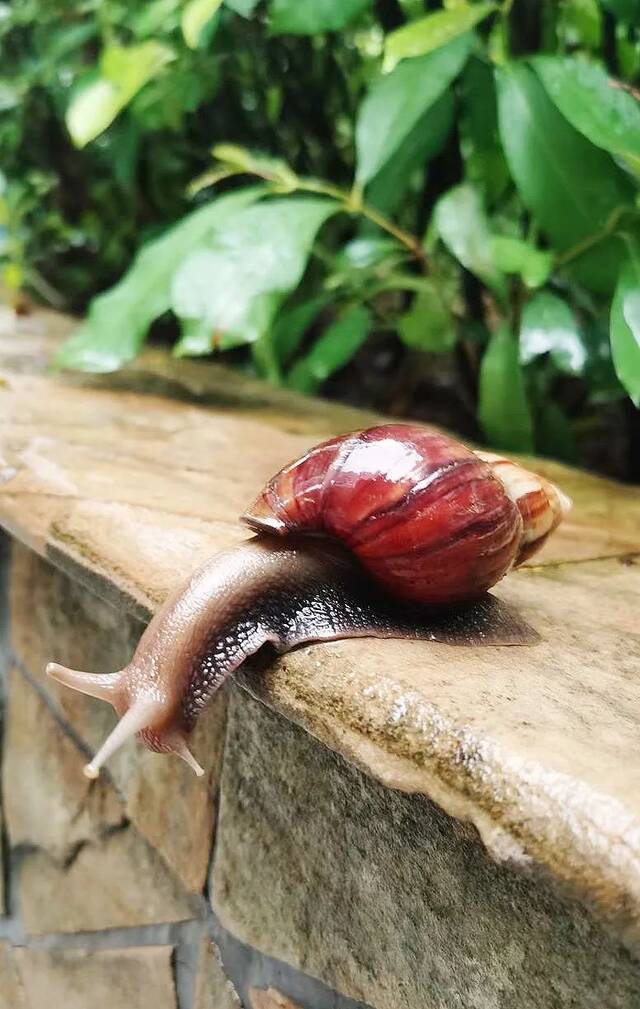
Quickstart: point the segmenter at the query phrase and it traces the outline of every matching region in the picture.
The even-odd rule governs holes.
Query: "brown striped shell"
[[[474,452],[448,436],[415,425],[389,424],[334,438],[317,446],[274,476],[243,519],[254,529],[284,535],[300,533],[329,535],[344,543],[378,582],[398,597],[425,604],[453,603],[477,597],[501,579],[510,568],[530,556],[556,527],[570,503],[553,485],[501,457]]]

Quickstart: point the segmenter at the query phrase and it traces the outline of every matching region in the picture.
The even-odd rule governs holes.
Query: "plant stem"
[[[359,213],[403,244],[420,263],[424,273],[427,269],[427,260],[426,253],[422,245],[416,237],[393,223],[390,219],[372,207],[363,202],[358,192],[354,190],[350,192],[342,188],[320,180],[299,178],[297,187],[299,190],[328,196],[343,204],[347,211]]]
[[[354,189],[350,191],[319,179],[294,176],[292,172],[287,178],[286,192],[306,192],[329,197],[342,204],[347,213],[359,213],[393,237],[406,248],[419,263],[423,273],[428,272],[428,260],[424,247],[417,237],[401,228],[388,218],[374,208],[364,203],[358,190]],[[283,181],[274,173],[262,169],[257,165],[251,169],[247,169],[247,174],[253,174],[275,184],[279,188]]]
[[[578,257],[600,242],[613,234],[623,214],[630,209],[627,207],[618,207],[612,213],[603,229],[595,234],[587,237],[563,253],[556,257],[556,267],[564,266]]]

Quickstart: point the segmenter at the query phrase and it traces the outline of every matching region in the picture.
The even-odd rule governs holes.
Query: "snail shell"
[[[341,541],[380,584],[397,597],[428,605],[457,602],[478,597],[539,548],[557,525],[570,503],[553,485],[502,457],[473,451],[449,437],[416,425],[383,425],[330,440],[318,446],[274,476],[243,519],[257,531],[288,535],[299,533],[328,535]]]

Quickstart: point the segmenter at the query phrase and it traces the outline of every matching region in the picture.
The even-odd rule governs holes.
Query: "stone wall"
[[[197,732],[194,747],[208,774],[204,783],[178,762],[157,757],[133,745],[124,749],[98,781],[91,784],[81,772],[88,755],[109,730],[116,716],[98,701],[60,689],[42,674],[46,660],[58,658],[84,669],[118,669],[129,655],[144,625],[91,594],[24,547],[0,536],[2,548],[0,612],[2,616],[1,653],[4,680],[2,789],[3,861],[0,930],[0,1009],[236,1009],[240,1004],[232,976],[249,1009],[296,1009],[284,992],[301,995],[307,1004],[349,1009],[357,1004],[328,991],[323,984],[246,947],[221,927],[206,898],[213,845],[226,714],[225,695],[208,711]],[[224,951],[226,971],[221,967],[220,950]]]
[[[143,625],[85,590],[25,547],[3,541],[2,652],[6,689],[3,723],[2,812],[4,828],[3,914],[0,920],[0,1009],[248,1009],[569,1009],[636,1009],[640,1004],[639,960],[584,905],[541,876],[490,859],[475,830],[448,816],[425,798],[392,791],[356,769],[301,729],[236,686],[222,694],[198,727],[193,749],[208,774],[198,781],[184,765],[129,745],[95,784],[82,777],[81,766],[114,722],[105,704],[58,688],[42,675],[49,658],[94,671],[118,669],[129,656]]]

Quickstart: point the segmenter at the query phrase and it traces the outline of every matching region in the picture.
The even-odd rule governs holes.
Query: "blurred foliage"
[[[507,450],[535,450],[575,461],[586,438],[620,439],[627,462],[610,468],[640,479],[640,100],[640,0],[507,0],[492,2],[390,0],[15,0],[0,6],[0,218],[4,285],[68,310],[90,309],[86,321],[60,352],[59,365],[97,371],[115,370],[134,357],[159,320],[180,356],[230,352],[234,361],[282,385],[443,422]]]

